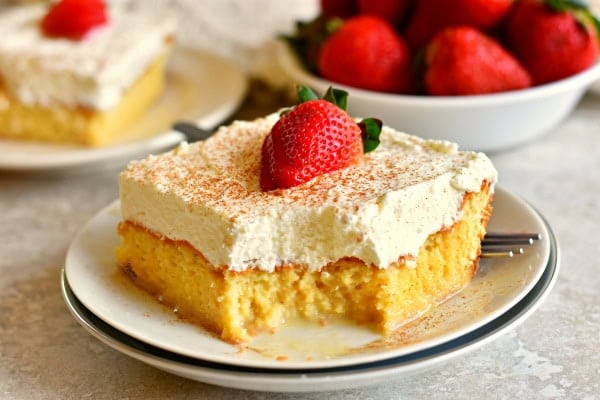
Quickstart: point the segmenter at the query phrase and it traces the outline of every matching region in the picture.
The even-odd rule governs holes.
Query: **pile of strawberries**
[[[521,89],[559,80],[577,73],[593,65],[598,58],[599,48],[600,23],[581,0],[321,0],[321,15],[313,21],[298,23],[296,35],[288,38],[310,70],[327,79],[341,84],[374,91],[407,94],[450,95],[466,95],[490,93]]]

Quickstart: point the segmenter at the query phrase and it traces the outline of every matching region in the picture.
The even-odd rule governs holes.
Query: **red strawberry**
[[[357,11],[357,7],[356,0],[320,0],[321,13],[324,17],[329,18],[335,17],[346,18],[355,15]]]
[[[521,0],[515,7],[508,17],[506,26],[505,37],[508,47],[529,71],[535,85],[555,81],[570,76],[591,66],[598,59],[598,32],[594,25],[593,18],[587,9],[574,5],[572,1],[560,1],[545,2],[541,0]],[[550,7],[549,2],[555,6]]]
[[[318,71],[323,77],[342,84],[375,91],[399,93],[408,93],[414,90],[414,82],[412,74],[411,54],[403,39],[397,34],[389,23],[379,17],[364,15],[349,19],[322,44],[318,61]]]
[[[413,49],[417,49],[423,46],[438,32],[446,27],[454,25],[468,25],[484,31],[494,28],[506,16],[515,1],[513,0],[417,0],[414,11],[409,21],[405,32],[406,40]]]
[[[397,26],[404,21],[410,9],[414,2],[414,0],[379,0],[375,1],[371,0],[358,0],[358,14],[369,14],[378,16],[386,20],[392,25]]]
[[[447,28],[440,32],[430,41],[425,51],[425,72],[424,81],[427,92],[433,95],[466,95],[490,93],[526,88],[531,85],[531,80],[527,72],[514,57],[503,48],[497,41],[473,28],[464,26]]]
[[[92,28],[104,25],[107,21],[107,14],[105,4],[103,0],[62,0],[52,6],[41,22],[41,29],[46,36],[53,37],[62,37],[74,40],[78,40],[84,37]]]
[[[278,188],[288,188],[306,182],[319,175],[357,164],[362,160],[364,153],[377,147],[381,122],[373,119],[364,120],[359,126],[341,107],[345,107],[347,92],[330,89],[324,99],[320,99],[309,89],[301,88],[300,92],[301,98],[308,99],[283,115],[276,123],[263,142],[262,149],[260,184],[262,190],[266,191]]]

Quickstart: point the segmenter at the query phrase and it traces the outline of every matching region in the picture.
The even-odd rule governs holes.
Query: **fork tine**
[[[518,244],[525,245],[530,245],[534,243],[534,240],[530,238],[511,238],[513,239],[507,238],[484,238],[482,241],[482,245],[520,245]]]
[[[496,248],[482,247],[481,258],[493,258],[512,257],[518,255],[524,254],[524,250],[522,247],[514,248],[510,248],[502,247]]]
[[[504,240],[508,241],[519,240],[526,240],[527,242],[531,242],[542,239],[542,235],[538,233],[530,233],[504,232],[500,233],[496,232],[489,232],[484,235],[484,240]]]
[[[524,254],[524,247],[522,247],[517,244],[506,244],[502,243],[498,244],[494,244],[482,243],[481,249],[482,253],[504,253],[513,252],[513,255],[520,254]]]
[[[481,242],[481,247],[491,251],[495,250],[508,249],[523,248],[523,243],[497,243]],[[529,245],[529,243],[526,244]]]
[[[485,236],[482,241],[482,244],[493,245],[493,244],[500,245],[513,245],[524,244],[528,245],[533,244],[537,240],[541,240],[541,235],[536,233],[525,233],[527,234],[520,233],[516,234],[504,233],[490,233]]]
[[[520,233],[512,232],[502,233],[492,232],[486,234],[481,243],[481,258],[489,258],[512,257],[516,255],[524,253],[524,248],[518,245],[531,245],[535,241],[543,239],[540,233]]]

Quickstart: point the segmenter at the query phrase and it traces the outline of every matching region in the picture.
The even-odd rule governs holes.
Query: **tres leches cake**
[[[61,0],[50,9],[46,3],[14,6],[0,14],[0,138],[38,141],[89,146],[102,146],[115,141],[157,98],[163,91],[165,66],[174,37],[174,24],[170,16],[150,14],[142,9],[131,9],[117,3],[109,5],[100,0]]]
[[[172,151],[130,163],[120,176],[122,221],[118,229],[123,241],[116,250],[119,266],[134,283],[178,311],[178,315],[198,323],[230,342],[245,342],[258,332],[274,330],[288,320],[299,318],[322,323],[334,318],[348,319],[387,334],[460,291],[470,282],[477,269],[480,245],[491,210],[490,204],[497,174],[489,159],[481,153],[459,151],[454,143],[419,139],[384,126],[379,137],[380,145],[357,163],[313,177],[289,188],[262,189],[266,143],[271,130],[291,112],[280,117],[277,113],[251,122],[239,121],[220,129],[206,141],[181,145]]]

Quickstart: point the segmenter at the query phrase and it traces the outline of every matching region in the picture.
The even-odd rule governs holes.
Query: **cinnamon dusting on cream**
[[[470,192],[479,192],[484,181],[493,186],[496,180],[496,172],[488,158],[480,153],[458,151],[457,146],[449,142],[425,140],[383,127],[380,146],[374,151],[365,155],[365,163],[319,176],[295,187],[264,192],[259,187],[261,144],[278,117],[274,114],[254,121],[237,121],[230,126],[221,128],[207,141],[182,145],[173,151],[130,163],[120,178],[124,218],[174,240],[184,240],[197,249],[215,266],[226,266],[235,271],[255,268],[271,271],[280,266],[291,263],[318,270],[329,263],[345,257],[358,258],[368,265],[386,268],[400,258],[413,259],[428,235],[450,226],[459,219],[464,196]]]

